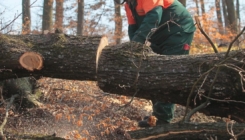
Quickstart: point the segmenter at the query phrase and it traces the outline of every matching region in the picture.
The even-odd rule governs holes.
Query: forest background
[[[135,101],[129,109],[113,113],[113,120],[111,117],[112,115],[111,110],[119,110],[111,107],[126,104],[130,99],[130,97],[116,96],[103,96],[109,94],[105,93],[100,97],[101,92],[96,87],[95,83],[91,82],[81,83],[77,81],[66,81],[58,79],[44,78],[37,81],[43,94],[42,103],[46,103],[45,110],[28,110],[28,115],[33,116],[37,116],[41,114],[40,120],[37,118],[31,119],[27,119],[29,116],[17,114],[18,107],[12,110],[12,116],[9,117],[9,123],[6,128],[11,128],[14,126],[23,132],[31,132],[35,133],[39,132],[43,134],[51,134],[55,132],[58,136],[68,138],[81,139],[85,138],[90,139],[97,139],[104,136],[104,139],[110,139],[116,137],[110,132],[123,123],[126,130],[134,130],[138,129],[135,125],[135,120],[139,120],[139,116],[147,115],[145,106],[150,104],[148,101],[140,100]],[[91,1],[77,0],[11,0],[7,1],[0,1],[0,30],[1,34],[10,34],[14,35],[29,34],[43,34],[52,33],[56,31],[64,33],[68,35],[82,35],[86,36],[99,35],[107,35],[111,44],[118,44],[128,41],[127,30],[127,22],[123,6],[119,4],[118,0],[115,1],[111,0],[106,1],[96,0]],[[245,17],[241,15],[245,14],[245,1],[239,0],[181,0],[193,16],[198,16],[205,31],[208,35],[215,43],[219,51],[226,51],[228,44],[240,31],[245,25]],[[191,54],[200,54],[214,52],[201,32],[197,29],[191,49]],[[243,35],[236,44],[234,49],[239,49],[243,47],[244,41]],[[30,123],[34,124],[36,120],[39,124],[40,129],[36,129]],[[53,116],[56,123],[54,126],[48,127],[54,122],[49,116]],[[19,117],[17,123],[10,120],[16,120],[16,117]],[[63,118],[68,122],[60,123]],[[93,125],[89,124],[90,121],[94,121]],[[76,104],[74,98],[79,100]],[[86,98],[83,96],[80,94],[86,94]],[[67,129],[61,129],[65,125]],[[24,126],[25,122],[29,126]],[[96,129],[92,126],[95,126],[99,129]],[[101,133],[97,134],[98,130]],[[95,116],[100,119],[97,120]]]
[[[23,17],[30,17],[31,21],[27,26],[32,34],[40,33],[44,30],[54,30],[58,26],[67,34],[73,34],[94,35],[96,34],[109,36],[109,41],[112,43],[119,43],[128,41],[127,32],[127,21],[125,14],[124,7],[118,4],[119,0],[115,1],[111,0],[106,1],[96,0],[83,2],[82,0],[80,2],[72,0],[55,0],[51,1],[45,0],[23,0],[27,5],[33,3],[30,8],[26,8],[26,15],[18,15],[22,13],[22,0],[12,0],[8,1],[0,1],[0,18],[1,22],[0,25],[2,33],[17,34],[23,34],[23,25],[26,24]],[[245,12],[245,2],[237,0],[188,0],[182,0],[181,2],[185,5],[192,15],[198,15],[207,33],[215,42],[217,46],[227,44],[237,32],[239,32],[244,25],[245,19],[243,15]],[[206,46],[208,42],[206,41],[201,33],[197,31],[195,35],[193,46],[192,53],[206,53],[210,51]],[[46,8],[45,13],[43,9],[44,2],[49,3],[52,8]],[[46,23],[50,23],[46,29],[41,29],[45,26],[42,18],[45,18]],[[9,24],[13,19],[14,21],[8,28],[3,28]],[[46,14],[53,14],[48,16],[51,19],[47,19],[45,15]],[[53,12],[49,12],[50,9]],[[80,3],[80,6],[77,4]]]

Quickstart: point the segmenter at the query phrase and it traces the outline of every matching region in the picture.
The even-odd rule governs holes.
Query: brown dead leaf
[[[83,125],[83,121],[82,120],[78,120],[80,121],[77,121],[76,125],[77,123],[77,126],[82,126]]]
[[[151,126],[156,126],[156,124],[157,118],[154,116],[150,116],[147,121],[147,123]]]

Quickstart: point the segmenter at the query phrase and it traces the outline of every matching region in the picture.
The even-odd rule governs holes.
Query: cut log
[[[231,116],[231,119],[241,122],[245,122],[245,110],[244,106],[245,98],[245,94],[243,89],[244,69],[244,54],[245,50],[235,51],[230,54],[231,57],[223,62],[225,53],[218,54],[171,56],[160,55],[153,53],[149,47],[144,47],[139,43],[130,42],[112,46],[107,46],[103,49],[97,52],[97,48],[101,40],[101,36],[94,37],[74,36],[69,36],[62,34],[49,34],[47,35],[38,35],[12,36],[0,35],[0,45],[1,49],[0,54],[0,79],[14,78],[32,75],[38,77],[43,76],[57,78],[79,80],[93,80],[98,82],[98,86],[106,92],[128,96],[132,96],[137,93],[135,96],[141,98],[169,102],[179,104],[184,106],[189,102],[189,107],[193,108],[201,104],[206,101],[206,95],[211,97],[210,103],[206,108],[201,110],[204,114],[224,117]],[[40,70],[29,71],[24,69],[18,62],[20,56],[26,52],[35,52],[39,54],[43,57],[43,68]],[[98,73],[96,74],[96,53],[101,54],[98,58]],[[191,91],[194,91],[189,101],[187,101]],[[220,72],[216,75],[217,68],[220,68]],[[201,78],[197,84],[196,81]],[[196,87],[192,87],[196,83]]]
[[[90,37],[86,36],[68,36],[64,34],[31,35],[14,36],[2,35],[0,33],[0,70],[5,73],[1,73],[0,81],[1,80],[12,78],[31,76],[36,76],[38,77],[43,76],[50,77],[67,79],[88,80],[96,80],[96,72],[95,67],[96,51],[101,39],[101,36],[94,36]],[[43,67],[41,61],[41,57],[32,58],[32,60],[28,59],[30,60],[22,59],[25,58],[30,57],[30,53],[26,52],[32,52],[31,55],[35,52],[36,57],[38,53],[43,59]],[[31,61],[35,59],[35,64]],[[18,60],[22,60],[19,62]],[[32,73],[32,69],[34,70]]]
[[[132,140],[163,140],[161,139],[167,140],[171,140],[175,139],[182,140],[186,139],[189,140],[206,140],[210,139],[216,140],[214,139],[223,140],[228,140],[232,138],[234,138],[229,134],[227,130],[229,130],[230,133],[231,131],[231,124],[228,125],[224,123],[209,123],[195,124],[188,123],[184,124],[170,124],[162,126],[152,127],[129,132],[128,133],[131,137]],[[242,134],[237,137],[240,139],[244,139],[245,137],[244,133],[245,129],[244,130],[245,126],[244,124],[235,124],[232,126],[232,130],[235,136],[236,135],[240,133]]]
[[[20,63],[22,67],[30,71],[37,70],[41,70],[41,69],[43,66],[43,59],[41,55],[34,52],[25,52],[19,59],[19,63]]]
[[[184,106],[187,104],[187,100],[192,90],[194,91],[189,101],[192,108],[198,106],[206,101],[205,95],[206,97],[211,91],[211,98],[216,100],[211,100],[209,105],[204,109],[201,110],[204,114],[225,117],[231,116],[231,118],[239,122],[245,122],[245,107],[244,109],[245,94],[243,91],[243,80],[244,66],[244,50],[240,52],[233,51],[230,55],[231,57],[225,60],[224,53],[215,54],[197,55],[167,56],[154,54],[149,47],[143,48],[142,44],[134,43],[126,43],[114,47],[107,46],[102,52],[100,58],[98,70],[98,84],[101,89],[107,92],[129,96],[133,96],[136,92],[136,97],[147,99],[176,103]],[[220,70],[215,79],[218,66]],[[202,79],[197,82],[197,81],[200,77]],[[208,73],[206,76],[201,76]],[[195,87],[192,86],[196,83]],[[221,63],[224,59],[225,61]]]

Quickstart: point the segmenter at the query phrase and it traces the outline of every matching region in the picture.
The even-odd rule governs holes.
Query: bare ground
[[[10,114],[7,125],[5,127],[4,132],[9,138],[18,139],[24,135],[34,134],[33,135],[43,134],[48,135],[55,135],[62,138],[74,140],[121,140],[128,138],[120,133],[123,131],[130,131],[140,129],[137,125],[137,122],[147,115],[150,115],[152,111],[151,109],[152,105],[150,101],[142,99],[136,98],[134,100],[130,105],[123,107],[126,104],[132,99],[128,97],[105,93],[96,86],[96,82],[86,81],[63,80],[59,79],[43,78],[37,81],[39,86],[38,89],[41,90],[42,96],[40,101],[43,105],[42,106],[28,109],[23,109],[18,106],[13,107],[9,112]],[[191,119],[192,122],[211,122],[224,121],[220,118],[206,116],[200,113],[196,113]],[[172,123],[180,121],[184,115],[185,107],[176,104],[175,118]],[[5,110],[2,106],[0,109],[1,115],[1,122],[5,114]]]

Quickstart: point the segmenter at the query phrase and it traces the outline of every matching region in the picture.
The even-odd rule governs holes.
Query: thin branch
[[[195,21],[196,19],[197,26],[203,35],[204,35],[211,45],[215,53],[218,53],[218,51],[215,46],[211,39],[209,37],[202,28],[202,27],[199,20],[198,16],[195,16]]]
[[[139,90],[137,90],[132,97],[130,101],[126,104],[120,107],[118,110],[120,110],[125,107],[129,106],[133,101]]]
[[[229,45],[228,49],[226,53],[225,58],[228,57],[229,53],[231,49],[231,48],[237,39],[242,35],[245,30],[245,26],[242,30],[234,39]]]
[[[202,94],[200,95],[203,96],[203,97],[208,99],[211,100],[221,102],[229,102],[240,103],[245,104],[245,102],[244,101],[230,100],[224,100],[212,98]]]
[[[21,13],[15,17],[10,23],[0,29],[0,31],[4,30],[5,29],[9,26],[23,14]]]
[[[0,134],[3,138],[4,137],[3,130],[3,129],[7,122],[8,116],[9,115],[8,112],[13,103],[15,98],[19,96],[20,95],[16,94],[14,95],[10,98],[10,102],[6,105],[6,113],[3,121],[1,125],[0,126]]]
[[[0,30],[1,31],[8,27],[9,26],[15,21],[23,14],[21,13],[19,14],[8,24],[2,28]],[[31,4],[30,4],[29,8],[30,7],[35,3],[36,3],[37,0],[36,0]]]
[[[191,110],[186,116],[185,118],[184,116],[184,122],[189,122],[192,115],[201,109],[202,109],[208,106],[210,103],[211,102],[207,101],[203,103],[197,107]]]
[[[99,17],[97,22],[96,23],[96,24],[93,28],[92,32],[91,32],[90,36],[92,36],[95,30],[95,29],[98,25],[100,20],[101,20],[102,16],[106,10],[105,11],[105,6],[107,5],[104,4],[103,10]],[[91,25],[92,25],[92,24],[91,23]],[[90,27],[91,27],[91,26],[90,25]]]
[[[213,70],[214,70],[215,67],[217,67],[217,65],[211,68],[206,72],[201,75],[199,79],[197,79],[197,80],[192,87],[192,88],[187,100],[185,114],[182,121],[185,122],[186,118],[185,117],[187,116],[189,105],[191,101],[191,98],[194,93],[194,89],[195,89],[197,85],[200,81],[201,80],[208,74]],[[234,57],[240,53],[237,53],[233,55],[226,58],[220,62],[219,61],[219,65],[223,64],[224,63],[228,60]],[[212,89],[212,87],[209,88]],[[211,94],[211,92],[208,93]],[[218,68],[219,70],[219,67]],[[217,76],[217,73],[216,74]]]
[[[214,69],[214,67],[210,69],[206,72],[202,74],[200,78],[196,81],[192,87],[191,91],[188,97],[186,107],[185,114],[183,118],[183,122],[185,122],[186,119],[184,118],[187,116],[189,105],[191,101],[191,98],[194,92],[194,90],[199,82],[208,74]]]

